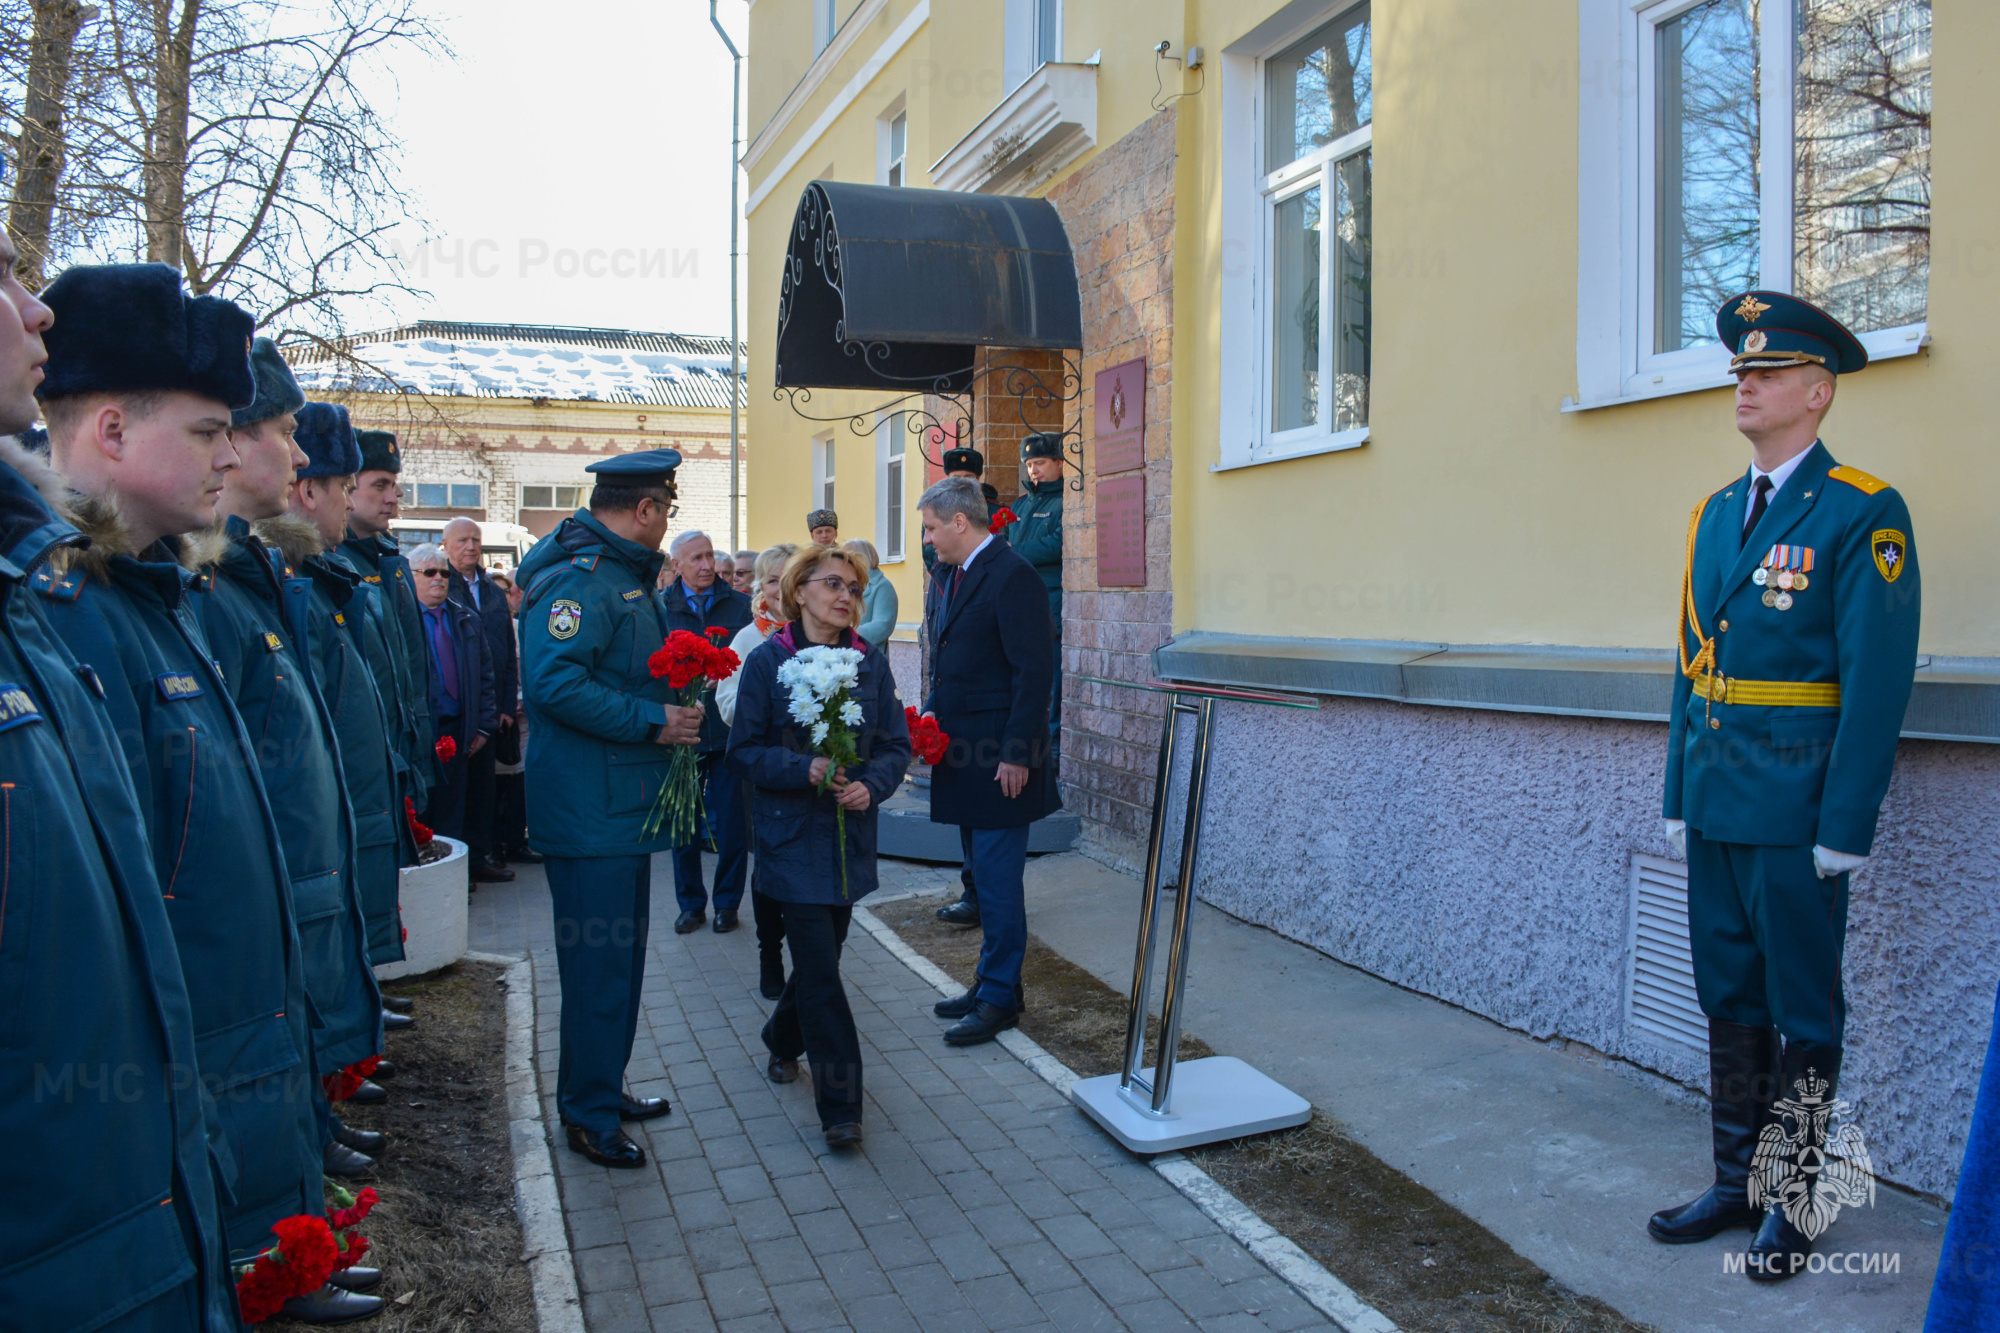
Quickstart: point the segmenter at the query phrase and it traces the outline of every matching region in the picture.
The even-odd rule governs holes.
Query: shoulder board
[[[38,593],[52,601],[74,602],[81,594],[85,581],[85,576],[76,571],[59,577],[44,568],[36,571],[30,578],[30,586]]]
[[[572,556],[570,564],[574,567],[589,571],[594,571],[600,558],[597,554]]]
[[[193,587],[198,591],[206,593],[213,591],[215,577],[212,572],[203,572],[195,577],[193,581]]]
[[[1831,469],[1828,474],[1829,479],[1840,481],[1854,487],[1871,496],[1889,488],[1890,484],[1858,469],[1842,465]]]
[[[361,577],[364,582],[377,585],[381,584],[382,580],[380,574],[364,574]]]

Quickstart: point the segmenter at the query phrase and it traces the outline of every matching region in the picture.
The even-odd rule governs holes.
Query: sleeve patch
[[[556,599],[549,604],[548,631],[551,637],[558,640],[568,640],[578,633],[583,612],[581,604],[571,599]]]
[[[20,684],[9,682],[0,682],[0,733],[27,724],[40,722],[42,718],[38,705],[32,695]]]
[[[1827,475],[1831,479],[1843,482],[1860,490],[1867,495],[1872,496],[1888,488],[1890,484],[1860,470],[1843,465],[1832,468]]]

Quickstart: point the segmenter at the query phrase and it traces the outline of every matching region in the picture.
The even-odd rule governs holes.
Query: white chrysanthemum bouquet
[[[814,754],[830,760],[825,777],[816,788],[822,793],[829,789],[843,766],[858,763],[857,730],[864,718],[863,708],[853,695],[863,654],[855,649],[815,645],[803,649],[778,667],[777,682],[788,691],[788,708],[791,718],[809,732]],[[843,898],[847,898],[844,807],[836,806],[836,820]]]

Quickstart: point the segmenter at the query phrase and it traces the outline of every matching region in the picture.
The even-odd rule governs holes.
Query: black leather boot
[[[1782,1160],[1766,1170],[1760,1180],[1766,1210],[1747,1257],[1746,1274],[1755,1281],[1783,1281],[1805,1269],[1816,1236],[1831,1219],[1822,1220],[1814,1206],[1815,1192],[1830,1188],[1820,1176],[1831,1165],[1826,1158],[1828,1118],[1825,1114],[1789,1114],[1779,1109],[1771,1114],[1773,1123],[1783,1128],[1787,1149]],[[1834,1100],[1842,1056],[1838,1048],[1789,1043],[1784,1051],[1779,1099],[1821,1109]]]
[[[962,899],[936,911],[936,918],[948,924],[969,927],[977,927],[980,923],[981,919],[976,899]]]
[[[955,1046],[977,1045],[995,1040],[1001,1032],[1018,1026],[1018,1010],[997,1007],[982,1001],[976,1003],[970,1013],[945,1032],[944,1039],[947,1044]]]
[[[369,1318],[379,1313],[385,1304],[379,1297],[356,1294],[329,1283],[311,1294],[289,1298],[282,1307],[282,1316],[287,1319],[310,1324],[341,1324]]]
[[[1757,1227],[1761,1215],[1748,1199],[1748,1177],[1758,1137],[1777,1092],[1779,1039],[1776,1030],[1710,1020],[1711,1116],[1715,1182],[1705,1193],[1689,1203],[1653,1214],[1647,1230],[1655,1240],[1671,1244],[1699,1243],[1729,1229]]]
[[[358,1153],[371,1157],[380,1157],[388,1144],[387,1136],[383,1133],[358,1129],[348,1125],[335,1113],[331,1118],[333,1140]]]
[[[325,1174],[345,1178],[356,1178],[364,1175],[373,1169],[376,1163],[372,1157],[348,1147],[337,1139],[323,1144],[323,1170]]]

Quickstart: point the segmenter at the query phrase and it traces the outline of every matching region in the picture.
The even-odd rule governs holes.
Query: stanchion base
[[[1079,1080],[1071,1087],[1071,1100],[1129,1150],[1143,1155],[1164,1152],[1300,1125],[1311,1117],[1311,1104],[1236,1057],[1216,1056],[1177,1064],[1173,1076],[1169,1114],[1158,1118],[1121,1093],[1117,1074]]]

